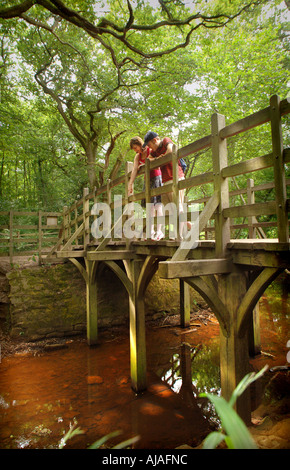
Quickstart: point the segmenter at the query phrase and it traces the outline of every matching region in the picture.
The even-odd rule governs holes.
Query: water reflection
[[[215,412],[213,405],[207,400],[199,397],[200,393],[206,392],[220,395],[221,391],[220,384],[219,364],[218,360],[219,352],[219,341],[212,341],[209,347],[200,345],[193,347],[188,343],[181,343],[179,351],[175,351],[172,355],[167,365],[162,372],[159,370],[160,377],[174,392],[180,396],[189,407],[194,408],[199,408],[210,423],[220,427],[220,422]]]

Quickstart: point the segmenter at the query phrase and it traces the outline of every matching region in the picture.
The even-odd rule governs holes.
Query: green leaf
[[[267,365],[257,373],[250,373],[245,376],[239,383],[232,394],[232,395],[229,401],[230,406],[233,406],[239,396],[243,395],[242,394],[248,386],[262,376],[267,369],[268,369],[268,365]]]
[[[219,432],[213,432],[209,434],[204,441],[203,445],[203,449],[215,449],[226,437],[223,433]]]
[[[111,448],[114,449],[123,449],[129,446],[130,445],[134,444],[136,442],[140,439],[140,436],[136,436],[134,437],[122,442],[119,444]]]
[[[257,447],[252,437],[245,424],[232,407],[223,397],[219,397],[211,394],[201,394],[211,400],[214,405],[217,412],[220,417],[223,428],[231,440],[234,449],[256,449]]]
[[[88,449],[96,449],[98,448],[110,439],[117,436],[121,434],[121,431],[114,431],[104,436],[95,442],[90,446],[89,445]]]

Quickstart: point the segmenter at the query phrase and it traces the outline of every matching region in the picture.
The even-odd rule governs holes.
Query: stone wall
[[[21,336],[30,340],[34,340],[58,336],[74,335],[86,332],[86,290],[85,283],[78,269],[71,263],[67,263],[40,267],[36,266],[12,270],[6,274],[9,283],[10,313],[10,334],[15,337]],[[126,291],[121,282],[111,270],[104,266],[98,274],[98,319],[100,327],[108,327],[116,325],[127,324],[129,315],[128,296]],[[155,275],[147,288],[145,299],[146,312],[147,316],[160,316],[179,312],[179,280],[164,280]],[[192,291],[192,295],[196,298],[197,294]],[[204,302],[199,298],[199,303]]]

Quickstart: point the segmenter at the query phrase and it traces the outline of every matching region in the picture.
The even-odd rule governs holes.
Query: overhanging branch
[[[235,13],[230,15],[225,12],[217,15],[207,15],[199,13],[194,14],[182,19],[175,19],[166,7],[164,11],[164,2],[160,0],[160,4],[163,12],[165,11],[166,19],[152,24],[138,24],[134,23],[134,12],[130,0],[127,0],[128,14],[128,18],[125,24],[121,26],[105,18],[104,18],[96,25],[77,12],[68,7],[60,0],[26,0],[18,5],[0,10],[0,18],[5,19],[21,17],[27,20],[24,14],[35,5],[39,5],[53,14],[82,29],[89,35],[100,42],[110,51],[114,64],[118,68],[124,64],[124,60],[133,60],[133,58],[127,57],[119,64],[115,55],[114,49],[107,44],[101,37],[105,35],[109,35],[113,37],[118,41],[122,42],[124,46],[134,53],[144,58],[149,59],[171,53],[181,48],[185,48],[189,43],[191,35],[196,29],[201,27],[210,28],[221,28],[252,7],[269,2],[269,0],[256,0],[250,1]],[[127,31],[151,31],[159,29],[164,27],[190,27],[190,30],[185,33],[185,39],[171,48],[153,52],[148,52],[138,47],[129,41],[126,37]],[[28,21],[32,22],[31,17]]]

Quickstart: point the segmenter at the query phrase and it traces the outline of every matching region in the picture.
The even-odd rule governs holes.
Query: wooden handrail
[[[86,189],[80,199],[76,201],[69,207],[64,208],[63,213],[53,212],[43,212],[23,211],[1,211],[0,216],[9,217],[9,222],[1,225],[0,229],[9,230],[9,243],[10,257],[13,257],[14,230],[39,230],[38,238],[40,247],[42,240],[42,231],[52,228],[41,222],[41,217],[54,216],[62,217],[62,229],[59,234],[58,241],[54,248],[58,250],[73,244],[77,247],[80,238],[81,246],[85,247],[93,241],[90,233],[90,217],[97,218],[90,213],[92,204],[99,201],[100,197],[109,202],[110,207],[114,207],[112,188],[120,187],[123,194],[122,207],[129,202],[137,202],[143,199],[150,201],[151,197],[173,191],[175,200],[180,190],[189,189],[207,184],[213,184],[212,192],[215,196],[213,204],[213,196],[198,198],[190,202],[190,204],[199,203],[207,204],[211,201],[210,207],[203,209],[203,229],[207,232],[216,228],[207,226],[208,221],[219,216],[221,221],[239,218],[251,218],[251,227],[260,226],[255,216],[278,214],[278,221],[260,222],[260,224],[276,226],[284,241],[287,237],[288,224],[285,211],[288,211],[289,202],[286,198],[286,187],[290,182],[285,177],[284,170],[280,167],[290,161],[290,148],[283,149],[281,131],[281,116],[290,113],[290,103],[287,99],[280,101],[278,97],[274,96],[267,107],[228,125],[224,124],[223,116],[216,115],[217,129],[213,125],[211,134],[201,138],[181,148],[154,161],[150,161],[139,169],[137,176],[149,174],[151,170],[171,162],[177,165],[177,161],[181,158],[187,157],[207,148],[213,148],[213,170],[178,181],[177,173],[174,168],[174,178],[171,184],[150,190],[148,177],[146,189],[128,196],[127,189],[127,183],[131,174],[129,170],[124,174],[100,187],[90,191]],[[261,125],[267,122],[271,123],[273,145],[271,151],[264,155],[230,165],[224,160],[221,164],[218,159],[226,157],[226,139]],[[247,188],[243,188],[232,191],[225,189],[228,179],[238,175],[256,172],[270,167],[274,167],[275,181],[271,182],[267,181],[251,187],[251,195],[255,192],[279,187],[275,194],[276,199],[264,204],[253,201],[237,206],[232,206],[224,199],[225,195],[227,199],[247,193]],[[22,225],[14,223],[14,217],[21,216],[36,216],[39,215],[39,225],[28,223]],[[231,230],[235,227],[245,227],[244,222],[236,224],[231,221],[226,230]],[[219,208],[217,212],[215,209],[217,193]],[[0,239],[5,242],[6,238]]]

